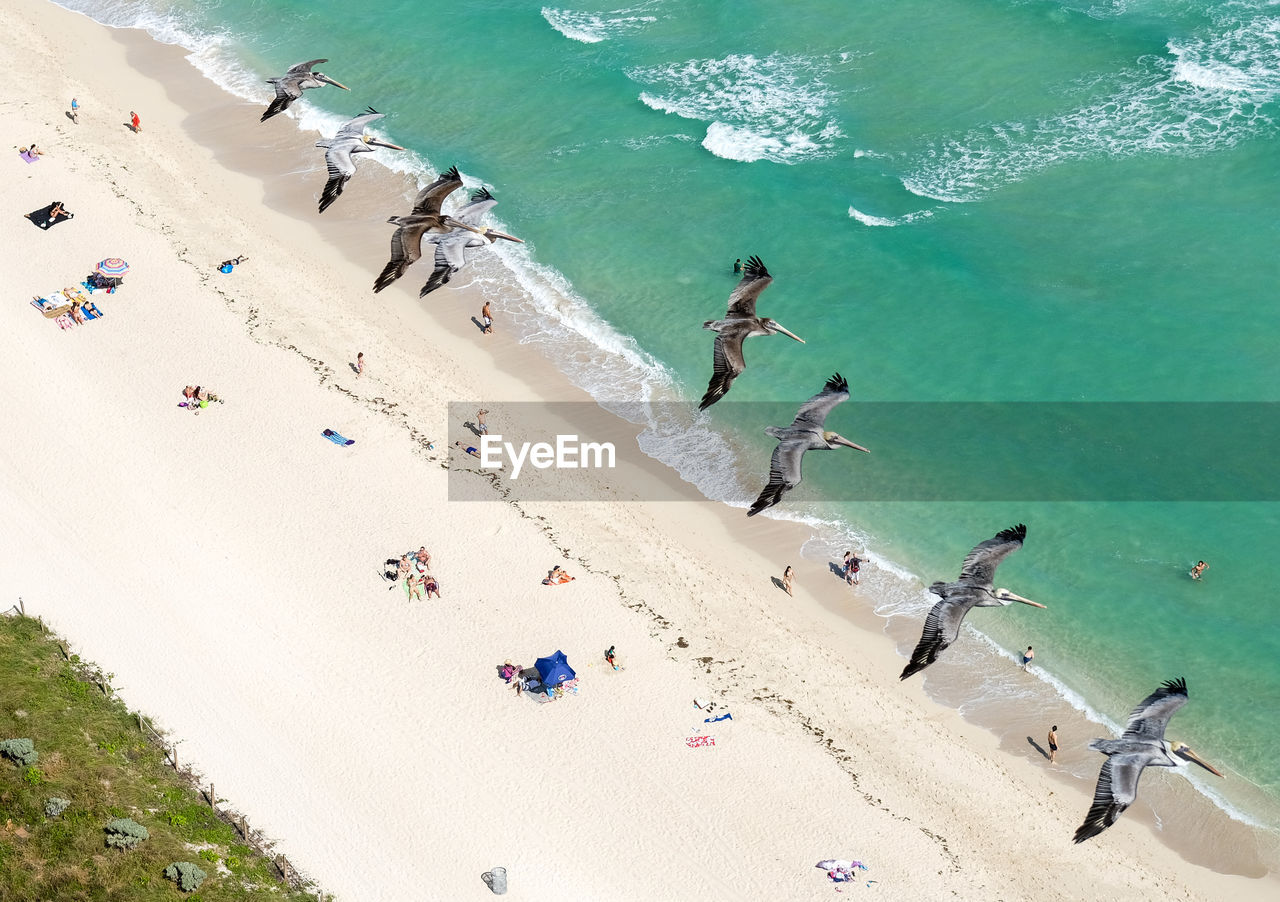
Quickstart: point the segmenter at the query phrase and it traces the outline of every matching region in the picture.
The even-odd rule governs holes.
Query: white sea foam
[[[593,13],[546,7],[542,8],[541,15],[553,28],[567,38],[584,43],[598,43],[613,37],[637,31],[657,21],[657,17],[648,11],[660,5],[658,1],[636,7],[601,13]]]
[[[932,217],[935,211],[930,210],[923,210],[914,212],[892,219],[877,216],[860,211],[850,205],[848,209],[848,216],[857,220],[866,226],[877,227],[894,227],[904,224],[908,224],[918,219]]]
[[[1215,25],[1202,34],[1169,45],[1169,55],[1142,57],[1130,71],[1119,73],[1125,87],[1075,111],[1030,123],[997,123],[927,148],[907,169],[902,185],[917,195],[950,202],[976,201],[991,191],[1022,180],[1049,167],[1076,160],[1158,153],[1200,157],[1270,133],[1275,126],[1268,107],[1280,96],[1280,24],[1273,5],[1257,0],[1214,9]]]
[[[775,53],[763,58],[747,54],[626,70],[627,77],[647,87],[638,95],[642,103],[656,110],[709,124],[702,145],[712,153],[727,159],[749,162],[760,160],[788,163],[834,154],[836,141],[844,135],[830,111],[836,98],[824,79],[830,68],[829,59]]]

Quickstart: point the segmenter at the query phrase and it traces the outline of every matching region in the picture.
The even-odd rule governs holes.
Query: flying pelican
[[[756,303],[759,295],[771,283],[772,278],[758,256],[750,256],[745,266],[742,278],[730,297],[725,319],[704,322],[703,328],[717,332],[713,354],[713,373],[708,388],[699,405],[699,410],[704,410],[723,397],[746,366],[742,344],[747,337],[780,333],[804,344],[804,341],[772,319],[756,316]]]
[[[435,245],[434,266],[433,272],[419,293],[422,297],[449,282],[452,276],[465,265],[465,248],[487,247],[500,239],[520,243],[524,240],[493,229],[475,225],[481,216],[498,203],[488,190],[482,187],[472,193],[470,203],[459,211],[458,216],[452,218],[457,227],[445,234],[429,236],[426,240]]]
[[[1093,802],[1083,823],[1075,832],[1074,843],[1081,843],[1110,827],[1135,799],[1139,780],[1144,768],[1149,766],[1180,767],[1193,762],[1220,777],[1224,775],[1199,757],[1183,743],[1165,741],[1164,735],[1169,719],[1189,700],[1185,679],[1180,678],[1166,682],[1146,698],[1130,713],[1127,727],[1119,740],[1093,739],[1088,747],[1108,756],[1101,768]]]
[[[405,148],[365,134],[365,126],[371,122],[385,117],[369,106],[365,114],[352,119],[341,127],[333,138],[317,142],[315,146],[328,149],[325,156],[329,176],[320,199],[319,212],[323,213],[340,195],[346,182],[353,176],[356,170],[353,153],[370,152],[377,146],[400,150]]]
[[[289,68],[285,75],[275,78],[267,79],[267,83],[275,86],[276,96],[261,117],[260,123],[284,111],[296,100],[300,98],[303,90],[321,87],[327,83],[346,91],[350,89],[320,72],[312,72],[312,67],[318,64],[327,63],[328,59],[317,59],[296,64]]]
[[[856,444],[834,432],[822,430],[831,409],[849,398],[847,382],[838,372],[825,383],[823,391],[807,400],[799,409],[791,427],[767,427],[765,433],[780,440],[772,455],[769,481],[748,511],[749,517],[780,502],[784,493],[800,484],[803,453],[809,450],[832,450],[838,446],[847,446],[870,454],[869,450]]]
[[[1021,547],[1026,534],[1026,525],[1019,525],[1000,531],[996,536],[977,545],[964,559],[959,579],[952,583],[934,582],[929,591],[942,597],[928,613],[922,636],[900,678],[905,679],[935,662],[940,654],[957,639],[964,617],[974,607],[1005,606],[1015,601],[1040,608],[1046,607],[1003,588],[992,589],[995,570],[1004,558]]]
[[[456,166],[444,172],[434,181],[419,192],[409,215],[391,217],[387,221],[398,226],[391,240],[391,259],[374,282],[374,293],[379,292],[401,277],[407,268],[421,257],[423,232],[456,227],[462,224],[441,213],[442,204],[448,195],[464,184]]]

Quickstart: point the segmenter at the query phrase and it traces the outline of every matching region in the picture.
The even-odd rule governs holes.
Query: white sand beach
[[[861,859],[873,884],[848,888],[888,899],[1277,899],[1280,884],[1264,864],[1271,840],[1213,810],[1196,822],[1223,851],[1216,870],[1186,858],[1137,806],[1100,838],[1072,845],[1092,792],[929,699],[918,682],[900,683],[897,644],[874,615],[874,573],[854,592],[799,554],[808,531],[704,503],[509,503],[478,474],[489,501],[449,501],[448,447],[471,434],[449,416],[449,402],[589,400],[508,331],[482,337],[471,322],[483,300],[463,284],[418,300],[416,276],[376,295],[369,288],[386,257],[387,209],[413,188],[367,163],[338,204],[317,217],[323,158],[287,116],[258,125],[260,110],[207,83],[177,49],[135,32],[113,31],[51,4],[2,1],[0,121],[6,136],[0,202],[9,249],[0,384],[8,440],[0,446],[0,608],[18,599],[113,677],[118,694],[168,732],[184,759],[326,891],[343,900],[487,899],[480,873],[506,866],[513,900],[825,899],[835,890],[814,863],[827,857]],[[108,255],[132,265],[120,291],[93,295],[105,317],[64,331],[30,306],[30,296],[77,283]],[[528,665],[560,648],[579,673],[579,692],[548,705],[517,697],[496,675],[505,658]],[[443,598],[412,602],[378,576],[385,559],[422,545],[429,548]],[[183,385],[202,384],[226,399],[194,414],[177,406]],[[59,199],[76,217],[43,231],[21,215]],[[710,698],[734,719],[708,725],[693,699]],[[770,582],[788,562],[798,569],[794,599]],[[553,589],[539,582],[558,563],[577,578]],[[16,153],[34,140],[46,153],[32,165]],[[249,259],[225,276],[214,264],[242,253]],[[357,440],[348,448],[323,440],[326,427]],[[601,656],[613,644],[625,669],[612,671]],[[1143,791],[1181,776],[1148,775]],[[79,124],[66,117],[72,95],[80,102]],[[694,735],[714,736],[715,746],[689,747]],[[138,135],[125,126],[132,109],[142,117]]]

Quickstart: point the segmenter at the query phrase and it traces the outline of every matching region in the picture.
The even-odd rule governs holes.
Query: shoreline
[[[1013,759],[1006,759],[1000,750],[1001,742],[997,736],[963,721],[955,711],[928,704],[921,705],[902,690],[894,689],[882,675],[888,673],[891,680],[901,662],[896,655],[892,635],[889,642],[882,642],[873,634],[889,632],[881,620],[879,629],[874,628],[878,619],[861,605],[849,612],[843,585],[837,590],[833,583],[822,583],[824,577],[829,580],[824,563],[809,562],[799,581],[802,592],[796,609],[783,616],[776,615],[769,608],[777,592],[766,592],[762,598],[745,601],[752,619],[759,622],[754,625],[755,640],[735,639],[725,633],[730,632],[728,625],[741,618],[743,612],[734,609],[731,603],[744,602],[740,592],[711,591],[712,601],[686,608],[684,615],[679,620],[673,615],[670,620],[687,633],[701,622],[704,629],[714,635],[690,643],[690,649],[677,651],[678,645],[673,638],[667,639],[660,620],[665,620],[663,605],[656,602],[638,600],[631,602],[645,607],[659,635],[663,635],[663,650],[658,658],[675,657],[686,671],[691,668],[689,658],[710,656],[713,663],[708,668],[731,670],[727,664],[747,656],[768,659],[770,666],[759,666],[759,685],[752,686],[750,680],[726,688],[724,681],[738,677],[721,677],[720,689],[734,699],[735,711],[742,704],[750,710],[752,701],[758,701],[763,712],[779,720],[781,725],[765,728],[786,733],[792,728],[785,726],[788,718],[803,725],[808,719],[813,729],[805,728],[809,735],[821,737],[827,746],[839,748],[839,752],[821,754],[835,762],[843,755],[859,760],[858,772],[863,774],[861,781],[873,782],[875,752],[856,736],[857,729],[831,726],[827,721],[828,712],[823,707],[829,701],[834,709],[846,706],[834,699],[841,691],[834,682],[826,684],[821,691],[803,690],[816,702],[809,710],[823,710],[824,716],[821,722],[791,710],[794,704],[789,700],[800,696],[801,692],[778,692],[777,677],[799,689],[799,683],[806,680],[798,675],[805,672],[811,679],[817,675],[812,665],[804,666],[788,660],[784,652],[798,648],[819,648],[832,671],[852,671],[862,690],[861,701],[878,709],[876,720],[890,721],[895,713],[878,698],[872,701],[870,695],[888,695],[895,704],[900,703],[909,711],[920,711],[931,724],[940,742],[962,744],[967,754],[972,752],[981,758],[977,766],[990,768],[992,773],[1005,774],[1005,767],[1013,767]],[[397,336],[394,329],[376,329],[340,309],[326,309],[315,313],[315,319],[323,325],[337,327],[381,345],[401,346],[401,360],[412,360],[412,352],[426,336],[443,333],[450,337],[451,344],[440,351],[442,355],[454,356],[461,354],[469,359],[461,365],[455,363],[447,369],[454,385],[466,385],[474,372],[483,372],[488,383],[486,387],[494,397],[509,397],[512,401],[550,395],[560,401],[578,393],[547,362],[525,348],[521,348],[500,333],[495,335],[490,347],[475,348],[475,339],[462,314],[479,310],[477,295],[466,293],[465,289],[448,289],[433,296],[432,312],[423,311],[411,302],[405,303],[402,289],[376,296],[377,301],[369,302],[374,296],[365,288],[365,295],[354,303],[378,303],[385,314],[393,318],[397,327],[407,330],[409,336]],[[625,512],[625,518],[633,523],[632,534],[672,536],[680,536],[687,549],[696,553],[700,565],[692,568],[692,572],[723,573],[726,548],[738,549],[746,561],[734,561],[758,572],[763,583],[768,573],[781,569],[781,565],[770,559],[770,552],[780,547],[799,547],[805,540],[806,527],[795,524],[775,523],[748,536],[742,527],[731,522],[732,513],[717,504],[705,504],[692,511],[683,506],[674,510],[650,503]],[[300,372],[291,374],[290,383],[299,387],[319,373],[323,393],[309,392],[320,401],[333,398],[327,384],[342,385],[341,390],[350,394],[358,389],[349,374],[342,372],[341,365],[322,363],[332,353],[325,340],[328,336],[314,334],[318,329],[308,312],[306,321],[284,325],[263,322],[257,326],[253,313],[249,315],[251,337],[256,341],[274,342],[313,363],[308,367],[292,367]],[[361,221],[356,211],[359,206],[353,193],[344,196],[342,204],[333,210],[343,212],[344,220],[331,216],[314,225],[304,219],[291,217],[288,203],[272,204],[272,191],[285,192],[287,188],[278,184],[258,186],[268,209],[275,214],[273,221],[290,229],[294,240],[291,245],[281,244],[281,248],[296,248],[300,233],[316,241],[322,261],[319,270],[331,265],[328,256],[336,233],[347,252],[361,241],[372,247],[375,238],[368,235],[369,222]],[[179,54],[185,56],[185,52],[173,47],[166,52],[146,35],[122,31],[112,36],[127,49],[126,56],[137,71],[145,76],[148,71],[166,70],[172,75],[178,66],[186,66],[192,77],[200,80],[213,91],[222,92],[196,72]],[[557,509],[556,505],[530,505],[529,509],[538,511],[556,524],[549,527],[557,537],[556,544],[563,548],[592,548],[591,529],[579,525]],[[1148,844],[1158,844],[1154,836],[1143,836],[1150,830],[1138,829],[1133,825],[1151,822],[1135,807],[1107,836],[1119,835],[1124,825],[1124,841],[1116,843],[1135,855]],[[588,554],[598,572],[620,574],[631,542],[624,537],[615,548],[593,549]],[[242,326],[246,318],[240,311],[246,303],[250,310],[254,309],[253,301],[230,297],[238,293],[237,283],[216,283],[208,285],[213,276],[205,272],[203,282],[222,295],[226,308]],[[235,140],[232,125],[218,125],[214,116],[206,110],[200,113],[188,111],[184,124],[201,114],[206,117],[201,129],[196,129],[197,143],[208,148],[218,128],[225,128],[224,140]],[[897,797],[896,811],[923,812],[920,799],[911,800],[902,785],[892,789],[875,788],[876,801],[891,794]],[[376,398],[362,397],[361,404],[371,410],[394,408],[405,402],[397,400],[396,387],[385,385],[385,395]],[[785,645],[776,650],[766,648],[767,643],[758,639],[761,634],[782,637],[793,636],[797,631],[804,634],[805,645]],[[671,586],[656,578],[641,577],[636,581],[640,586],[653,591],[652,597],[665,597],[663,593],[670,593]],[[1075,854],[1055,850],[1054,861],[1049,867],[1083,867]],[[367,379],[374,380],[379,372],[393,372],[389,362],[396,359],[391,353],[382,358],[372,358],[372,368]],[[1065,820],[1078,816],[1087,806],[1087,798],[1092,789],[1090,784],[1069,807]],[[247,252],[252,257],[248,266],[265,267],[268,256],[254,248],[230,248],[228,253]],[[363,198],[372,199],[380,194],[371,188],[378,180],[364,178],[370,174],[367,168],[361,175],[360,193]],[[311,150],[307,141],[290,142],[286,139],[281,141],[281,152],[287,154],[289,147],[297,146],[298,159],[310,156]],[[1038,773],[1026,774],[1019,772],[1018,779],[1040,790],[1047,786],[1047,776]],[[424,437],[434,437],[438,443],[446,432],[437,413]],[[388,446],[403,441],[400,426],[381,436]],[[209,153],[216,160],[235,169],[233,154],[221,154],[210,148]],[[1250,893],[1255,887],[1250,883],[1228,879],[1234,892]],[[348,256],[343,275],[363,270],[368,267],[355,264]],[[247,108],[252,105],[233,99],[221,102],[224,112],[234,106]],[[236,179],[252,193],[252,178],[239,173]],[[973,841],[955,840],[955,844],[974,855]],[[128,289],[118,297],[120,304],[133,304],[132,292]],[[926,857],[949,856],[926,843]],[[603,518],[598,513],[584,517],[585,521],[598,526]],[[242,402],[248,402],[251,383],[240,388]],[[876,661],[877,667],[866,668],[860,660],[869,656]],[[705,589],[716,581],[704,578],[701,582],[691,583]],[[336,277],[326,277],[326,284],[346,286]],[[869,801],[872,790],[863,790],[860,797],[863,804]],[[375,235],[377,243],[384,246],[387,233]],[[1199,879],[1213,882],[1215,876],[1206,871]],[[657,524],[656,528],[638,522],[646,518]],[[66,634],[90,635],[83,628]],[[277,279],[275,287],[289,283],[289,279]],[[260,271],[256,268],[243,270],[245,276]],[[856,726],[859,708],[855,707],[852,720]],[[1149,781],[1143,792],[1150,792],[1155,781]],[[228,210],[225,215],[231,222],[236,213]],[[249,155],[262,152],[255,149],[243,151]],[[212,416],[206,416],[201,426],[207,426]],[[296,212],[301,212],[305,203],[299,201]],[[623,599],[635,598],[629,589]],[[401,398],[412,391],[400,389]],[[157,121],[144,115],[144,123]],[[862,851],[863,858],[872,859],[871,854]],[[946,764],[945,760],[933,765],[940,768]],[[1174,871],[1159,868],[1166,876]],[[812,587],[826,585],[826,592]],[[286,833],[286,847],[293,837]],[[787,674],[788,667],[795,667],[795,673]],[[995,868],[993,864],[983,862],[986,868]],[[311,172],[313,182],[320,173]],[[212,103],[215,108],[220,104],[216,98]],[[398,379],[406,370],[397,370]],[[851,661],[863,666],[859,671]],[[665,539],[664,547],[671,544],[670,539]],[[73,132],[67,137],[73,139],[78,136]],[[994,860],[994,852],[985,857]],[[827,765],[819,764],[813,765],[822,769]],[[848,768],[843,768],[846,774],[853,772]],[[105,655],[94,653],[99,660]],[[159,59],[166,54],[172,59]],[[852,835],[862,833],[860,827]],[[954,859],[950,859],[952,866],[957,866]],[[243,190],[236,196],[245,197]],[[63,15],[75,15],[59,10]],[[400,296],[391,300],[392,293]],[[249,120],[255,127],[257,120]],[[323,357],[316,348],[323,349]],[[467,395],[453,395],[454,399]],[[306,327],[299,332],[298,325]],[[1203,887],[1197,891],[1209,892]]]

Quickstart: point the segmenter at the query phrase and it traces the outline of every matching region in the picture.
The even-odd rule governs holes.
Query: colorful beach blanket
[[[697,736],[691,736],[686,738],[685,743],[689,748],[714,747],[716,743],[713,736],[699,735]]]
[[[325,429],[322,434],[331,441],[338,445],[347,446],[354,444],[354,440],[348,439],[336,432],[330,429]]]

